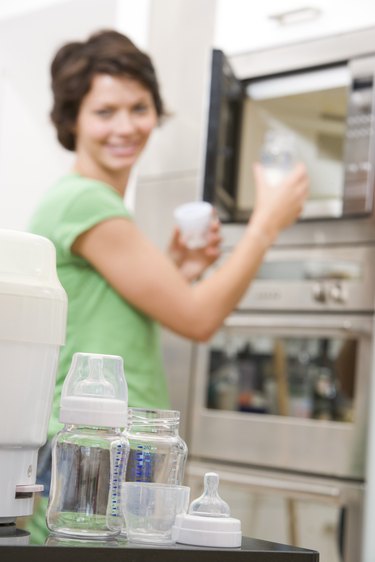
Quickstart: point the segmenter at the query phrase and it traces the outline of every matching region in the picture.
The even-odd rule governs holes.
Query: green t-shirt
[[[125,373],[129,391],[129,407],[169,408],[169,402],[166,382],[162,361],[159,337],[159,326],[152,320],[121,297],[87,261],[71,252],[71,247],[78,236],[100,222],[113,217],[123,217],[131,221],[130,214],[125,207],[121,196],[105,183],[81,177],[77,174],[71,174],[61,179],[47,194],[32,218],[30,230],[51,240],[55,244],[58,276],[68,296],[68,311],[66,345],[61,348],[52,412],[49,429],[49,437],[53,436],[62,426],[58,421],[62,386],[74,352],[88,352],[122,356],[124,361]]]

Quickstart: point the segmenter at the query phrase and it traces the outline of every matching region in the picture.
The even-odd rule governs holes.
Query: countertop
[[[58,538],[50,534],[43,546],[16,544],[0,545],[0,562],[84,562],[88,560],[92,562],[152,562],[196,562],[199,558],[199,562],[260,562],[319,562],[319,555],[316,551],[289,546],[247,537],[243,537],[241,549],[218,549],[188,546],[180,544],[176,544],[168,547],[139,545],[129,543],[124,539],[118,539],[106,541],[90,541]],[[83,556],[83,550],[87,549],[88,556]],[[22,542],[24,532],[20,531],[20,538]]]

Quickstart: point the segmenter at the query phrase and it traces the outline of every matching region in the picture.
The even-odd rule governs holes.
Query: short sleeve
[[[55,226],[53,235],[55,245],[61,252],[62,256],[67,257],[71,257],[71,248],[74,242],[80,235],[101,222],[111,218],[120,217],[131,219],[131,214],[126,208],[122,199],[118,194],[107,187],[98,183],[99,184],[93,184],[75,194],[65,205]]]

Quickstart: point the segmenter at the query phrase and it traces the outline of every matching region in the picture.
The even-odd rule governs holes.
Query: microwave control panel
[[[347,123],[345,158],[344,210],[344,215],[354,215],[372,212],[374,196],[374,159],[373,155],[374,109],[374,83],[375,57],[367,57],[362,59],[355,60],[350,63],[352,78],[349,100]]]

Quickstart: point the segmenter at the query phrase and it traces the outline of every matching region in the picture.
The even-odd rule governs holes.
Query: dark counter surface
[[[16,544],[0,545],[0,562],[83,562],[87,560],[91,562],[230,562],[319,562],[319,554],[315,551],[280,544],[247,537],[243,537],[241,549],[226,549],[195,547],[179,544],[168,546],[140,545],[129,543],[124,539],[114,539],[106,541],[99,541],[62,538],[50,535],[43,546]],[[20,541],[24,532],[20,531]]]

